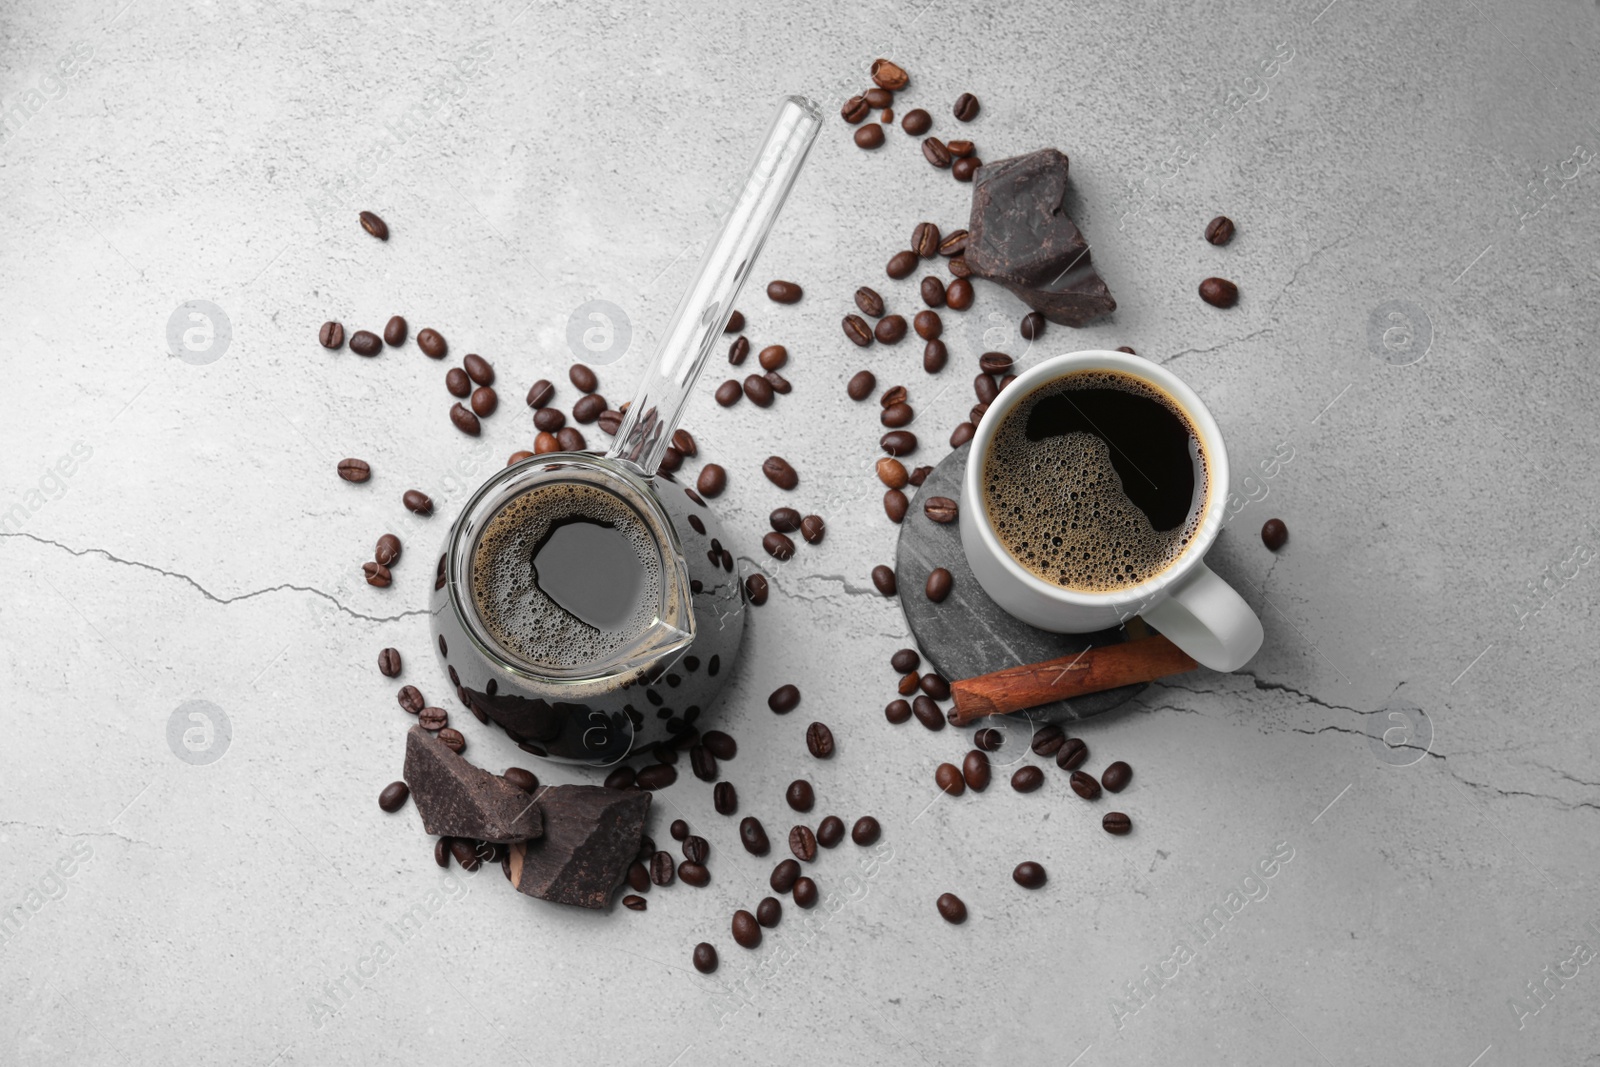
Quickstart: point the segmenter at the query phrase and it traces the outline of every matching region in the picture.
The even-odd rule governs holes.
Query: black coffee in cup
[[[1177,402],[1151,384],[1114,370],[1088,370],[1071,373],[1035,388],[1004,415],[983,463],[984,504],[993,530],[1006,551],[1029,572],[1064,589],[1093,593],[1112,592],[1137,585],[1161,573],[1184,553],[1205,510],[1208,491],[1207,463],[1196,428]]]

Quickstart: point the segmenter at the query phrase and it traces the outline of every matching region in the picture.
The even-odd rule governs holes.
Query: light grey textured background
[[[1596,5],[1499,0],[1167,5],[953,3],[632,6],[570,3],[57,4],[23,0],[0,7],[0,278],[1,692],[0,827],[0,1063],[36,1064],[564,1063],[993,1062],[1493,1065],[1597,1062],[1598,928],[1595,693],[1596,473]],[[442,699],[422,611],[443,514],[423,523],[398,507],[402,488],[427,488],[444,513],[532,436],[520,395],[536,377],[564,374],[568,315],[588,299],[614,302],[633,323],[632,347],[601,372],[603,393],[624,400],[780,92],[817,97],[829,121],[743,301],[753,342],[788,345],[794,393],[769,410],[714,407],[715,363],[687,422],[732,480],[719,506],[750,559],[778,493],[756,470],[776,450],[802,471],[797,505],[826,514],[830,535],[777,572],[721,716],[743,747],[726,773],[777,838],[787,827],[781,787],[805,772],[830,813],[879,816],[890,849],[868,875],[850,844],[815,865],[824,898],[808,932],[795,908],[755,954],[732,945],[728,916],[758,900],[769,863],[747,858],[692,778],[660,793],[653,833],[679,812],[713,842],[712,886],[653,891],[648,913],[581,914],[517,896],[496,873],[442,879],[413,809],[385,817],[374,797],[399,772],[406,719],[373,661],[391,643],[408,656],[405,680]],[[931,768],[964,752],[966,738],[883,721],[903,622],[866,580],[895,544],[869,470],[881,427],[841,386],[862,363],[911,389],[929,463],[968,407],[975,354],[1001,346],[1022,358],[1123,343],[1178,370],[1211,405],[1252,493],[1211,558],[1263,614],[1267,643],[1247,672],[1183,676],[1083,730],[1095,768],[1128,759],[1133,836],[1110,839],[1052,766],[1045,790],[936,800]],[[858,353],[837,326],[860,283],[912,309],[914,282],[887,283],[881,266],[921,219],[959,226],[969,190],[926,165],[900,130],[874,155],[856,150],[836,110],[885,53],[913,76],[896,107],[926,106],[947,138],[958,92],[984,102],[968,133],[989,160],[1053,144],[1073,158],[1074,212],[1121,307],[1111,320],[1021,345],[1018,301],[992,287],[951,327],[952,366],[930,381],[914,344]],[[439,366],[408,345],[371,362],[316,346],[323,319],[377,330],[395,312],[495,361],[504,404],[476,445],[450,427]],[[227,716],[200,765],[174,755],[168,722],[196,699]],[[1210,942],[1191,931],[1282,842],[1292,855]],[[385,529],[407,542],[393,589],[367,588],[358,568]],[[191,299],[220,308],[231,336],[202,321],[173,354],[168,321]],[[459,714],[478,762],[527,762],[504,737]],[[1220,313],[1193,295],[1213,272],[1238,281],[1241,305]],[[812,717],[833,725],[840,754],[816,766],[801,745]],[[770,305],[757,286],[779,276],[807,287],[798,307]],[[803,687],[802,709],[777,719],[763,698],[788,680]],[[1027,894],[1008,875],[1025,858],[1049,868],[1049,887]],[[355,454],[378,472],[361,488],[334,477],[335,460]],[[970,906],[965,927],[939,921],[932,900],[949,889]],[[713,978],[689,969],[690,946],[706,938],[723,951]],[[1255,534],[1276,513],[1293,538],[1274,558]],[[1218,211],[1240,224],[1225,250],[1199,239]],[[423,932],[402,942],[393,924],[432,900]],[[369,206],[394,230],[380,245],[354,222]]]

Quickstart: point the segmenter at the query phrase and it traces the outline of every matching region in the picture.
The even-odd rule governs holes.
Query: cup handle
[[[1192,573],[1171,589],[1168,598],[1142,613],[1143,618],[1181,649],[1202,665],[1221,672],[1230,672],[1245,666],[1258,650],[1263,640],[1263,630],[1260,620],[1236,590],[1201,562]]]

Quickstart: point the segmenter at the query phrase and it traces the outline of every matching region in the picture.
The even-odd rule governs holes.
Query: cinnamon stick
[[[948,717],[953,725],[964,725],[982,717],[1006,713],[1193,670],[1199,664],[1164,637],[1159,635],[1120,644],[1103,646],[1040,663],[1012,667],[951,684],[954,706]]]

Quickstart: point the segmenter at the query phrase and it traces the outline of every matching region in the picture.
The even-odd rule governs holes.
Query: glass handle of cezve
[[[802,166],[820,126],[822,117],[816,104],[801,96],[785,98],[718,236],[705,253],[694,279],[681,299],[651,363],[634,396],[608,455],[633,464],[648,478],[655,473],[687,401],[713,346],[721,337],[736,300]]]

